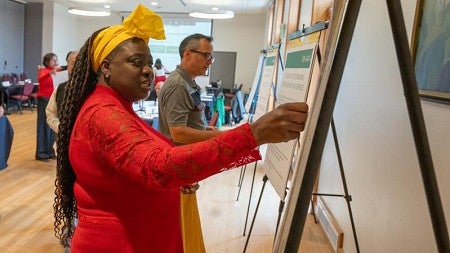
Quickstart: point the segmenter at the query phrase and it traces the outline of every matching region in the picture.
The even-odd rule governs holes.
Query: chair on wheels
[[[30,96],[33,90],[34,86],[35,85],[31,82],[26,82],[28,83],[25,83],[20,94],[14,95],[10,95],[9,98],[9,102],[11,102],[13,101],[17,103],[20,114],[22,114],[22,104],[24,101],[28,102],[28,105],[32,113],[33,111],[31,103],[31,96]]]

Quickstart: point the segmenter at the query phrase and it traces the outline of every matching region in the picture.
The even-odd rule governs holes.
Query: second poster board
[[[273,81],[274,75],[278,61],[278,47],[267,50],[267,53],[263,68],[258,92],[258,96],[253,120],[256,120],[263,115],[269,110],[269,98],[270,98],[273,85]]]
[[[310,84],[314,60],[316,53],[318,43],[319,33],[301,38],[297,38],[290,41],[287,46],[285,68],[282,74],[281,84],[276,95],[277,99],[275,105],[275,107],[285,103],[294,102],[306,102]],[[298,140],[293,140],[283,143],[269,144],[267,150],[263,165],[264,170],[274,188],[278,194],[281,200],[285,200],[287,183],[294,154]]]

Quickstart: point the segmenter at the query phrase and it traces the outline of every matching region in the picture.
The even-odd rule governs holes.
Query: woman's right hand
[[[297,138],[304,129],[308,114],[308,104],[300,102],[296,102],[294,103],[288,103],[280,105],[275,109],[259,118],[259,119],[250,125],[257,144],[258,145],[269,143],[276,143],[285,142]]]

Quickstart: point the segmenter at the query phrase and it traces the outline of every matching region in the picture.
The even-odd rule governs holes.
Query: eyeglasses
[[[205,58],[206,62],[207,61],[215,62],[214,61],[215,58],[213,54],[205,52],[197,51],[198,50],[188,49],[191,51],[195,53],[202,54]]]

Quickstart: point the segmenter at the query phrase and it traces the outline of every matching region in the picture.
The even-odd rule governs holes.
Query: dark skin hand
[[[259,118],[258,120],[251,124],[251,129],[255,138],[257,145],[260,145],[268,143],[274,143],[285,142],[299,137],[300,133],[304,129],[308,114],[308,105],[305,103],[295,102],[297,103],[287,103],[281,105],[275,109]]]

